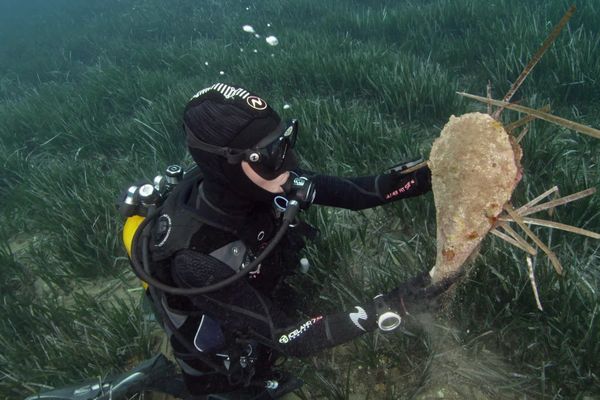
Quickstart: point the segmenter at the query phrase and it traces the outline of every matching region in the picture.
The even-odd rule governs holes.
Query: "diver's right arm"
[[[431,190],[431,174],[430,169],[426,166],[408,174],[392,173],[384,173],[376,175],[357,177],[341,177],[302,172],[315,183],[316,193],[314,204],[357,210],[371,208],[395,201],[424,194]]]
[[[295,356],[308,356],[351,340],[363,334],[377,329],[381,304],[385,304],[385,311],[389,311],[401,317],[402,322],[408,314],[408,309],[413,310],[421,307],[446,290],[458,279],[459,275],[444,280],[434,285],[430,285],[431,281],[428,271],[424,271],[412,279],[401,284],[395,289],[376,300],[361,303],[333,313],[292,320],[266,296],[251,286],[247,277],[209,295],[192,297],[192,301],[199,312],[206,313],[221,323],[224,329],[231,331],[246,332],[253,332],[271,341],[276,348],[285,354]],[[225,278],[234,273],[229,267],[213,257],[189,250],[185,250],[176,256],[173,264],[172,275],[175,283],[183,287],[201,287]]]
[[[351,306],[348,310],[343,310],[326,315],[319,315],[295,320],[291,319],[265,295],[260,293],[250,285],[247,278],[242,278],[240,281],[208,295],[192,297],[192,301],[199,311],[206,313],[220,322],[225,329],[230,331],[253,332],[272,341],[279,351],[292,356],[306,356],[314,354],[323,349],[341,344],[377,328],[377,317],[373,301]],[[201,287],[230,276],[233,272],[229,267],[212,257],[189,250],[179,252],[172,264],[172,275],[175,283],[183,287]]]

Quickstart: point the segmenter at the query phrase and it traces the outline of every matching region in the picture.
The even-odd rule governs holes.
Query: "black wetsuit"
[[[373,303],[357,304],[350,309],[326,315],[312,315],[308,318],[296,318],[282,291],[282,280],[299,266],[298,253],[304,245],[303,236],[310,236],[312,231],[307,225],[301,224],[297,228],[291,229],[269,257],[264,261],[256,272],[229,286],[216,292],[192,298],[168,295],[163,298],[167,308],[187,315],[185,322],[167,327],[167,332],[176,327],[177,335],[171,336],[171,343],[182,368],[187,386],[192,394],[224,392],[243,385],[243,382],[233,382],[224,375],[211,372],[212,368],[207,365],[207,358],[222,367],[232,346],[243,346],[246,341],[255,345],[255,374],[253,378],[269,378],[270,367],[277,355],[306,356],[348,341],[376,328],[376,315]],[[259,254],[276,232],[279,224],[271,205],[257,203],[256,208],[232,231],[220,229],[207,222],[192,237],[188,248],[178,251],[169,261],[169,277],[164,278],[181,287],[199,287],[216,282],[235,273],[230,267],[208,254],[230,243],[241,240],[253,255]],[[358,210],[374,207],[395,200],[419,195],[430,190],[429,174],[415,173],[404,176],[381,175],[348,179],[305,173],[316,185],[316,196],[313,204]],[[187,205],[196,209],[212,207],[203,200],[202,189],[195,187],[188,196]],[[198,350],[205,346],[209,349],[196,358],[191,350]],[[215,321],[219,325],[216,331],[210,331]],[[158,291],[152,297],[163,296]],[[213,335],[207,339],[201,335]],[[190,349],[192,343],[196,349]]]

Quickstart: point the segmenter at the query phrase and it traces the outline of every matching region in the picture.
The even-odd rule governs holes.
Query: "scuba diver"
[[[277,398],[298,388],[303,382],[278,370],[277,361],[288,356],[300,357],[314,354],[375,330],[392,331],[402,324],[408,308],[446,290],[451,281],[431,287],[427,271],[386,294],[378,295],[371,301],[329,314],[298,318],[295,314],[294,293],[284,280],[308,263],[298,257],[307,240],[317,236],[317,230],[298,218],[299,211],[314,205],[360,210],[423,194],[431,190],[431,173],[426,165],[406,174],[404,170],[412,164],[402,164],[374,176],[343,178],[304,171],[299,167],[294,147],[299,131],[298,120],[283,121],[264,99],[241,87],[218,83],[197,92],[184,108],[183,123],[188,149],[196,165],[185,173],[180,166],[169,166],[165,178],[159,177],[151,184],[130,187],[124,203],[126,222],[124,232],[125,241],[135,273],[144,281],[155,312],[168,336],[190,399],[252,398],[259,399]]]

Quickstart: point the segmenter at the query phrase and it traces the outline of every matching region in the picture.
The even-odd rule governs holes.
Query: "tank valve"
[[[138,188],[138,186],[131,186],[127,191],[125,198],[119,206],[119,211],[121,215],[125,218],[129,217],[136,214],[138,207],[140,204],[140,198]]]
[[[163,195],[167,192],[168,188],[168,183],[166,178],[162,175],[158,175],[154,178],[153,183],[154,187],[157,192],[162,196]]]
[[[152,184],[145,184],[139,188],[139,196],[142,204],[147,207],[150,206],[155,205],[160,196],[158,192]]]
[[[178,165],[171,165],[167,167],[165,172],[168,185],[173,186],[178,184],[181,180],[183,178],[184,172],[182,167]]]

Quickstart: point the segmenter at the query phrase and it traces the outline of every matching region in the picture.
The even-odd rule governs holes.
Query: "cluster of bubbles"
[[[244,25],[242,28],[243,31],[252,34],[257,38],[260,38],[261,36],[260,34],[256,33],[255,28],[250,25]],[[276,46],[279,44],[279,40],[275,36],[271,35],[265,38],[265,41],[271,46]],[[267,27],[269,27],[272,25],[268,22]],[[253,52],[257,52],[256,48]]]
[[[264,38],[267,44],[273,47],[278,45],[280,40],[275,36],[271,35]],[[242,28],[243,31],[250,34],[253,34],[257,39],[262,36],[256,32],[253,26],[249,25],[243,25]],[[285,109],[291,108],[290,104],[286,104],[282,107]],[[271,28],[271,23],[267,23],[267,28]],[[253,49],[253,53],[258,53],[258,49]],[[240,50],[242,52],[245,50],[241,47]],[[272,52],[271,57],[274,57],[274,54]]]
[[[220,72],[219,70],[219,74],[221,75],[225,75],[225,72],[221,70]],[[209,62],[207,61],[204,62],[205,66],[209,66]]]
[[[254,27],[250,25],[243,25],[242,30],[247,33],[254,35],[255,38],[260,39],[261,35],[255,31]],[[279,41],[277,37],[273,35],[268,35],[270,36],[265,37],[265,42],[270,46],[274,47],[279,45]],[[285,109],[291,108],[290,104],[286,104],[282,107]],[[255,48],[251,51],[254,53],[258,53],[258,49]],[[267,28],[271,28],[271,23],[266,23]],[[225,75],[225,71],[220,71],[219,74],[221,75]],[[244,48],[240,48],[240,52],[244,52]],[[210,64],[206,60],[205,65],[207,66]],[[246,7],[246,10],[249,11],[251,7]],[[271,57],[275,57],[275,54],[271,53]]]

